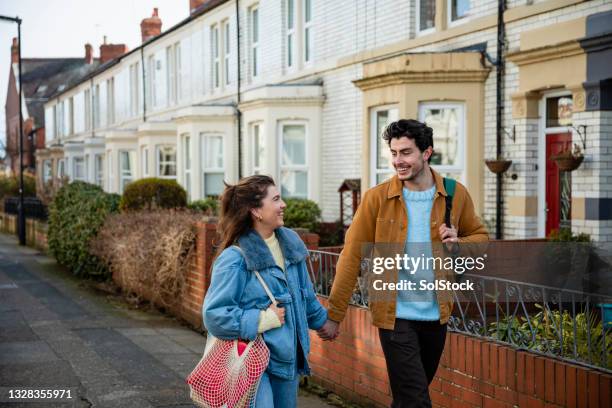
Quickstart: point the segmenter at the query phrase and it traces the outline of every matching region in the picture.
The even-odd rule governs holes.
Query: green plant
[[[49,208],[48,231],[48,240],[49,250],[59,263],[69,268],[75,275],[91,277],[102,279],[108,278],[108,271],[105,265],[95,256],[89,252],[89,244],[91,240],[95,236],[109,214],[117,211],[120,198],[117,194],[107,194],[98,186],[79,181],[75,181],[59,189]]]
[[[552,352],[562,357],[579,359],[603,367],[612,367],[612,332],[608,331],[604,336],[603,321],[593,311],[577,313],[573,318],[569,311],[549,310],[538,304],[534,304],[540,311],[527,319],[521,316],[505,316],[498,322],[492,322],[488,327],[488,334],[498,340],[505,342],[516,343],[529,349],[544,352]],[[604,341],[606,346],[605,357],[602,356]],[[574,357],[574,347],[577,351]]]
[[[548,241],[553,242],[591,242],[590,235],[585,233],[573,234],[570,228],[562,228],[558,229],[552,230],[547,238]]]
[[[331,223],[322,222],[318,223],[314,231],[319,235],[319,246],[322,247],[336,246],[343,245],[344,241],[344,235],[345,231],[344,227],[340,221],[335,222]]]
[[[144,178],[131,183],[126,187],[120,202],[120,209],[123,211],[131,211],[145,209],[149,210],[160,208],[181,208],[187,206],[187,193],[176,181],[157,178]]]
[[[19,196],[19,183],[20,181],[18,176],[14,176],[8,177],[4,176],[0,176],[0,198],[2,200],[6,197],[15,196]],[[24,173],[23,181],[24,183],[24,196],[36,196],[36,182],[35,177],[27,173]]]
[[[310,231],[316,231],[320,219],[321,211],[318,205],[313,201],[305,199],[289,198],[284,200],[287,206],[284,212],[284,222],[286,227],[291,228],[304,228]]]
[[[217,198],[213,197],[207,197],[209,198],[198,200],[192,201],[187,207],[192,210],[204,212],[206,216],[207,215],[212,216],[217,216],[219,211],[219,202]]]

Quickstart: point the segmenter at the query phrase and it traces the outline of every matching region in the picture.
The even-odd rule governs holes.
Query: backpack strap
[[[451,178],[443,177],[443,184],[447,194],[445,198],[446,203],[445,218],[445,223],[447,227],[451,228],[451,217],[452,203],[455,191],[456,185],[456,180]]]

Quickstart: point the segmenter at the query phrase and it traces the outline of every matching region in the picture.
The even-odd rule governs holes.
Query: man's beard
[[[402,181],[412,181],[416,179],[417,177],[421,175],[425,167],[424,162],[417,168],[416,164],[411,167],[412,172],[411,170],[407,176],[401,176],[397,173],[397,169],[395,174],[398,174],[398,178]]]

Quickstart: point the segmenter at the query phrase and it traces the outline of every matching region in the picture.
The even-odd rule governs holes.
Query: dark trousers
[[[420,321],[396,319],[394,330],[379,329],[379,335],[386,362],[393,397],[392,408],[432,407],[428,387],[433,379],[439,363],[440,358],[444,348],[447,326],[442,324],[438,321]]]

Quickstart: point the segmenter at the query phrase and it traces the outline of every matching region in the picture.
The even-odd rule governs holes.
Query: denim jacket
[[[327,312],[318,301],[308,274],[306,263],[307,250],[303,242],[295,232],[287,228],[280,227],[275,232],[285,259],[285,273],[276,263],[265,242],[255,230],[251,230],[238,239],[238,244],[242,250],[243,255],[238,248],[231,246],[225,249],[216,260],[213,266],[212,279],[203,304],[203,312],[204,324],[209,333],[218,338],[228,340],[235,339],[254,340],[257,336],[260,311],[267,309],[271,302],[253,271],[258,270],[278,303],[286,308],[285,323],[280,327],[263,332],[263,338],[270,351],[270,358],[267,373],[286,379],[293,379],[296,372],[298,338],[304,354],[304,368],[299,374],[310,374],[307,359],[310,348],[308,329],[319,329],[327,321]]]

